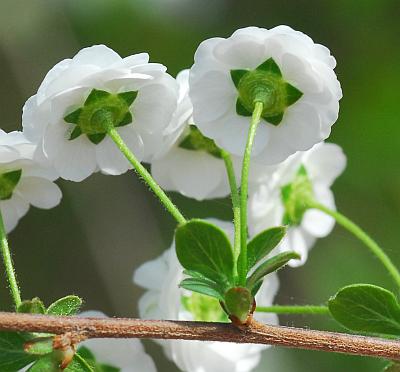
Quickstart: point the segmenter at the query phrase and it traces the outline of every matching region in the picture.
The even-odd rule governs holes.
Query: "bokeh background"
[[[400,144],[400,26],[399,21],[400,9],[398,0],[324,0],[237,1],[231,0],[29,0],[1,0],[0,5],[0,127],[7,131],[20,129],[21,111],[25,100],[35,92],[46,72],[59,60],[73,56],[81,47],[102,43],[111,47],[123,56],[144,51],[149,52],[153,61],[164,63],[172,75],[192,65],[194,52],[201,41],[212,36],[229,36],[236,28],[253,25],[269,28],[281,24],[287,24],[308,34],[317,42],[327,45],[338,60],[337,72],[344,91],[340,117],[329,140],[342,146],[349,159],[347,169],[334,186],[338,208],[359,223],[379,241],[396,263],[400,266],[400,177],[399,166]],[[137,299],[143,292],[132,284],[132,272],[144,261],[155,258],[171,244],[174,222],[132,173],[118,177],[95,175],[80,184],[59,181],[64,197],[61,205],[50,211],[32,209],[10,236],[12,247],[24,298],[39,296],[47,303],[69,293],[80,294],[86,301],[85,308],[101,310],[111,316],[137,316]],[[371,283],[394,289],[390,279],[381,266],[356,239],[337,227],[329,237],[317,243],[304,267],[280,271],[281,288],[275,302],[281,304],[322,304],[342,286],[357,282]],[[384,363],[378,360],[316,352],[272,348],[264,353],[262,362],[256,371],[365,371],[379,371]],[[229,199],[200,203],[172,194],[174,200],[188,216],[211,216],[229,220],[231,216]],[[281,324],[339,330],[334,321],[319,316],[282,317]],[[165,359],[160,348],[148,340],[145,347],[154,357],[160,371],[177,371],[176,367]],[[0,310],[10,309],[10,305],[3,277],[0,292]]]

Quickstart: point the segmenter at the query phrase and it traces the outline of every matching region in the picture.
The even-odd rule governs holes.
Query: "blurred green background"
[[[102,43],[111,47],[123,56],[144,51],[150,52],[151,60],[166,64],[172,74],[191,66],[194,52],[201,41],[212,36],[229,36],[236,28],[253,25],[269,28],[281,24],[287,24],[310,35],[315,41],[328,46],[338,61],[337,73],[344,89],[340,117],[329,140],[342,146],[349,159],[347,171],[334,185],[338,209],[359,223],[379,241],[396,263],[400,265],[399,241],[400,233],[400,177],[399,166],[400,144],[400,47],[399,0],[283,0],[279,1],[177,0],[29,0],[1,0],[0,5],[0,104],[1,128],[7,131],[20,129],[21,109],[26,99],[35,92],[46,72],[61,59],[71,57],[82,47]],[[39,296],[47,303],[66,294],[77,293],[86,300],[86,309],[99,309],[111,316],[137,316],[136,302],[142,291],[131,284],[132,271],[143,262],[159,255],[171,242],[174,223],[133,174],[118,177],[94,176],[82,183],[59,182],[64,194],[62,205],[50,211],[32,209],[10,236],[12,247],[24,298]],[[316,244],[305,267],[280,271],[281,288],[275,302],[281,304],[321,304],[341,286],[357,282],[374,283],[394,290],[390,279],[381,266],[357,240],[337,227],[332,235]],[[316,352],[272,348],[264,353],[263,360],[257,371],[375,371],[379,371],[384,363],[378,360]],[[230,218],[229,200],[218,200],[201,204],[173,194],[173,198],[188,215]],[[280,317],[282,324],[334,330],[339,329],[331,319],[309,317]],[[159,347],[147,341],[145,346],[155,358],[160,371],[177,371],[175,367],[165,359]],[[7,290],[2,284],[0,291],[0,309],[10,309]]]

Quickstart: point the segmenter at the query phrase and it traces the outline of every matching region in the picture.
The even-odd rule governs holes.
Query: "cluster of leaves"
[[[254,297],[261,286],[264,277],[285,265],[289,260],[300,258],[296,252],[286,252],[267,258],[271,251],[280,243],[286,232],[286,228],[281,226],[268,229],[253,238],[247,245],[247,251],[246,284],[240,283],[234,269],[243,270],[240,266],[241,259],[236,262],[231,244],[225,232],[218,227],[206,221],[194,219],[177,227],[175,236],[177,257],[184,268],[184,272],[188,277],[179,284],[182,288],[216,298],[220,301],[222,307],[232,320],[242,324],[246,322],[254,309],[255,302]]]
[[[118,369],[111,367],[97,364],[95,359],[88,349],[80,348],[77,354],[73,349],[69,350],[62,350],[55,348],[53,343],[54,335],[41,333],[13,332],[0,332],[0,371],[5,372],[15,372],[25,367],[30,365],[28,372],[41,372],[45,371],[54,372],[58,372],[64,370],[66,372],[118,372]],[[24,313],[59,316],[69,316],[76,315],[79,311],[82,305],[82,299],[76,296],[71,295],[62,298],[51,304],[47,309],[39,298],[35,298],[31,300],[23,301],[16,311],[19,313]],[[65,369],[60,368],[63,363],[66,363]]]

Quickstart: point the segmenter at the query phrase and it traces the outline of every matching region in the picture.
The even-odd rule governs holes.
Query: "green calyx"
[[[247,70],[243,69],[237,70],[231,70],[231,77],[238,91],[239,95],[236,104],[236,111],[238,115],[245,116],[252,116],[256,102],[263,102],[263,107],[262,118],[269,123],[277,126],[282,120],[286,108],[292,105],[300,99],[303,93],[295,87],[284,80],[280,68],[272,58],[270,58],[253,70]]]
[[[310,208],[310,203],[313,199],[313,190],[311,181],[310,181],[306,170],[304,166],[301,166],[295,176],[294,180],[281,188],[281,196],[283,204],[285,208],[285,213],[283,219],[283,224],[288,225],[299,225],[301,222],[305,212]]]
[[[13,192],[15,188],[19,182],[22,174],[22,170],[21,169],[19,170],[11,171],[0,174],[0,200],[7,200],[12,198]]]
[[[100,90],[93,89],[82,106],[63,118],[68,123],[76,125],[72,131],[69,140],[73,140],[84,134],[85,134],[92,143],[97,144],[101,142],[105,137],[110,127],[120,127],[132,123],[133,118],[129,108],[137,97],[137,91],[132,91],[115,94]]]
[[[226,314],[222,309],[218,300],[212,297],[211,297],[197,293],[193,293],[189,296],[182,296],[181,301],[184,308],[191,313],[196,321],[224,322],[228,322],[228,318]]]
[[[204,136],[196,126],[190,124],[189,132],[184,138],[179,145],[179,147],[187,150],[200,151],[204,151],[217,158],[222,158],[221,149],[217,146],[213,140],[209,138]]]

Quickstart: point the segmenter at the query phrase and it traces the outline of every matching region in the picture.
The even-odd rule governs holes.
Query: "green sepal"
[[[15,188],[19,182],[22,175],[22,170],[20,169],[18,170],[11,171],[1,174],[0,175],[0,200],[7,200],[11,198],[13,194],[13,192]]]
[[[97,101],[98,100],[105,98],[111,95],[112,94],[106,91],[96,89],[92,89],[92,90],[88,96],[84,103],[84,106],[86,106]]]
[[[245,108],[241,102],[241,101],[239,97],[236,102],[236,113],[239,115],[247,117],[251,117],[252,115],[252,113]]]
[[[263,277],[279,269],[284,266],[292,259],[300,259],[300,255],[298,253],[291,251],[287,251],[289,252],[284,252],[272,257],[261,264],[247,280],[247,287],[252,291],[253,289]]]
[[[235,70],[231,70],[230,73],[232,80],[236,88],[238,88],[239,84],[240,81],[245,74],[249,72],[248,70],[242,69],[239,69]]]
[[[64,117],[64,121],[68,123],[74,124],[78,124],[80,115],[82,112],[82,108],[79,108]]]
[[[179,287],[190,291],[195,292],[212,297],[216,298],[219,300],[223,300],[223,291],[216,283],[211,281],[207,279],[195,278],[188,278],[180,281]]]
[[[176,250],[178,259],[182,266],[187,270],[195,271],[207,278],[221,285],[225,283],[231,283],[233,280],[233,269],[234,265],[233,250],[230,242],[224,231],[218,227],[208,222],[198,219],[194,219],[177,227],[175,234]]]
[[[124,100],[128,106],[132,105],[132,104],[135,100],[138,94],[138,91],[130,91],[126,92],[120,93],[117,95]]]
[[[129,124],[132,123],[133,119],[131,112],[127,112],[124,117],[116,126],[117,127],[121,127]]]
[[[53,303],[49,306],[46,312],[49,315],[63,316],[67,316],[76,315],[79,311],[83,303],[83,300],[77,296],[73,295],[70,295],[59,299]]]
[[[334,319],[346,328],[353,331],[374,334],[400,336],[400,305],[395,295],[391,292],[383,288],[374,285],[366,284],[355,284],[344,287],[340,290],[329,300],[328,304],[329,310]]]
[[[44,305],[42,301],[38,298],[36,297],[31,300],[25,300],[18,306],[17,311],[19,313],[44,314],[45,314],[46,310]]]
[[[106,133],[99,133],[97,134],[91,134],[87,135],[88,139],[94,144],[96,145],[103,141],[106,136]]]
[[[45,337],[42,337],[34,338],[26,342],[24,346],[24,349],[26,353],[34,355],[45,355],[51,353],[53,350],[53,336],[49,336]]]
[[[259,70],[273,73],[281,77],[283,76],[279,67],[273,58],[271,57],[257,67],[256,66],[256,70]]]
[[[82,132],[80,127],[79,126],[75,126],[75,127],[71,133],[69,139],[69,140],[73,140],[77,138],[81,135],[82,135]]]
[[[248,270],[269,254],[282,240],[286,233],[286,227],[282,226],[278,226],[263,231],[254,237],[248,244],[247,250],[247,254]]]
[[[13,372],[18,371],[31,363],[38,358],[25,352],[24,347],[25,343],[30,340],[30,335],[26,333],[8,332],[0,332],[0,372]]]
[[[236,288],[231,288],[225,293],[224,300],[225,309],[228,311],[229,315],[239,319],[241,323],[245,323],[249,316],[253,307],[254,299],[250,292],[247,288],[239,287],[234,287]]]
[[[283,119],[284,113],[282,112],[276,115],[270,116],[266,115],[262,115],[262,118],[269,123],[275,126],[279,125]]]
[[[288,83],[286,83],[286,94],[287,92],[286,99],[287,105],[289,106],[293,104],[299,100],[303,95],[303,93],[298,89],[292,85]]]

